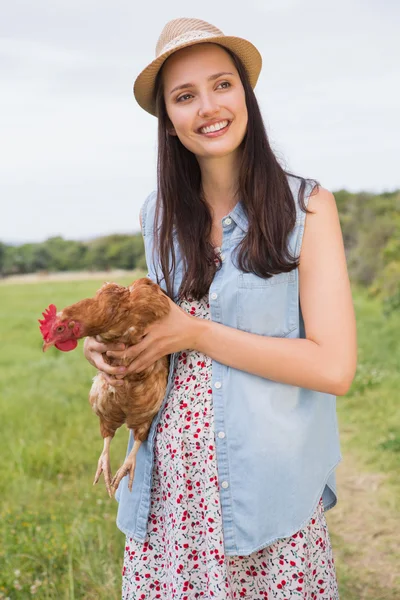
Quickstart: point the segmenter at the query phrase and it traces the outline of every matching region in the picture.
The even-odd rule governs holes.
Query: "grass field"
[[[61,353],[53,349],[43,356],[37,321],[45,307],[52,301],[60,308],[95,292],[102,280],[34,283],[22,285],[0,285],[0,336],[0,418],[1,440],[0,483],[0,598],[22,600],[26,598],[55,599],[111,600],[119,598],[124,536],[115,526],[116,502],[109,499],[102,484],[93,488],[92,482],[102,443],[98,428],[98,420],[92,412],[87,397],[94,371],[82,356],[82,348],[70,353]],[[344,460],[338,470],[339,504],[327,514],[333,543],[342,600],[394,600],[400,598],[400,582],[395,572],[400,560],[398,515],[400,492],[398,474],[400,451],[400,416],[399,405],[400,373],[400,315],[384,318],[378,301],[369,300],[361,289],[353,289],[358,324],[359,360],[357,375],[348,396],[337,398]],[[128,432],[124,428],[119,431],[113,444],[111,457],[113,471],[125,454]],[[117,280],[126,285],[131,279],[127,277]]]

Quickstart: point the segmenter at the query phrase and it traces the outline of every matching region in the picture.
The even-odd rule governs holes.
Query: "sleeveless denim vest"
[[[325,511],[336,505],[335,468],[341,459],[336,413],[336,396],[277,382],[232,368],[212,360],[212,387],[215,427],[215,442],[225,550],[226,555],[248,555],[298,531],[308,523],[322,495]],[[210,313],[213,321],[248,332],[272,337],[305,338],[305,331],[299,300],[299,278],[298,269],[266,279],[238,270],[231,260],[232,252],[247,231],[248,222],[241,200],[223,220],[222,267],[216,273],[209,290]],[[150,504],[156,428],[173,382],[173,374],[178,353],[171,356],[168,384],[161,408],[153,420],[147,440],[139,449],[132,493],[127,488],[128,477],[122,480],[116,495],[119,502],[117,524],[121,531],[138,541],[145,541]],[[162,275],[156,256],[154,269],[152,260],[156,195],[153,191],[142,206],[142,226],[149,277],[156,282],[156,269],[161,281]],[[298,202],[299,180],[289,175],[288,180],[296,205],[296,224],[287,238],[291,253],[299,257],[306,215],[300,208]],[[174,284],[174,301],[178,302],[178,292],[182,277],[182,261],[176,244],[177,269]],[[306,206],[313,186],[308,180],[304,195]],[[130,433],[128,453],[133,445],[133,437]]]

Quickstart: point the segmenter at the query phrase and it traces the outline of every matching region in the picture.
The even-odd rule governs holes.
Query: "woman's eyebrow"
[[[195,87],[195,84],[191,83],[185,83],[177,86],[171,90],[170,94],[171,94],[178,90],[183,89]],[[222,76],[227,75],[233,75],[233,73],[229,72],[219,72],[208,77],[208,81],[211,81],[217,79]]]

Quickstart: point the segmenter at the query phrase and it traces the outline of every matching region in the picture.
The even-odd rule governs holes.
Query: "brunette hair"
[[[210,211],[202,194],[200,168],[195,155],[182,144],[177,136],[170,135],[167,130],[169,122],[165,104],[161,68],[156,79],[155,96],[158,121],[158,148],[156,225],[162,213],[160,224],[154,231],[154,249],[158,254],[168,296],[173,297],[173,279],[176,267],[174,240],[178,242],[183,263],[183,277],[179,292],[180,297],[200,299],[207,293],[216,271],[221,267],[220,259],[216,260],[215,251],[210,241],[212,219]],[[296,219],[296,206],[287,179],[287,174],[300,179],[299,202],[301,210],[310,214],[304,203],[304,193],[306,180],[283,169],[279,164],[269,142],[257,100],[242,62],[232,51],[224,48],[232,58],[244,87],[248,116],[247,130],[243,140],[238,182],[237,198],[242,200],[248,219],[248,231],[237,247],[237,267],[245,272],[252,272],[259,277],[268,278],[275,274],[291,271],[299,266],[298,258],[291,255],[287,246],[287,237],[294,227]],[[320,184],[316,181],[310,180],[317,188]]]

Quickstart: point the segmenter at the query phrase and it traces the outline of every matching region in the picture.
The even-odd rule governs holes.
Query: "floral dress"
[[[126,538],[122,579],[122,600],[190,600],[198,598],[205,600],[223,600],[241,598],[252,600],[269,599],[335,600],[339,598],[331,545],[321,499],[311,519],[302,530],[248,556],[225,556],[217,470],[211,380],[213,363],[209,357],[193,350],[180,353],[174,375],[174,381],[161,416],[156,435],[151,501],[146,540],[143,544],[129,537]],[[200,318],[210,319],[208,294],[201,301],[182,300],[181,307],[190,314]]]

